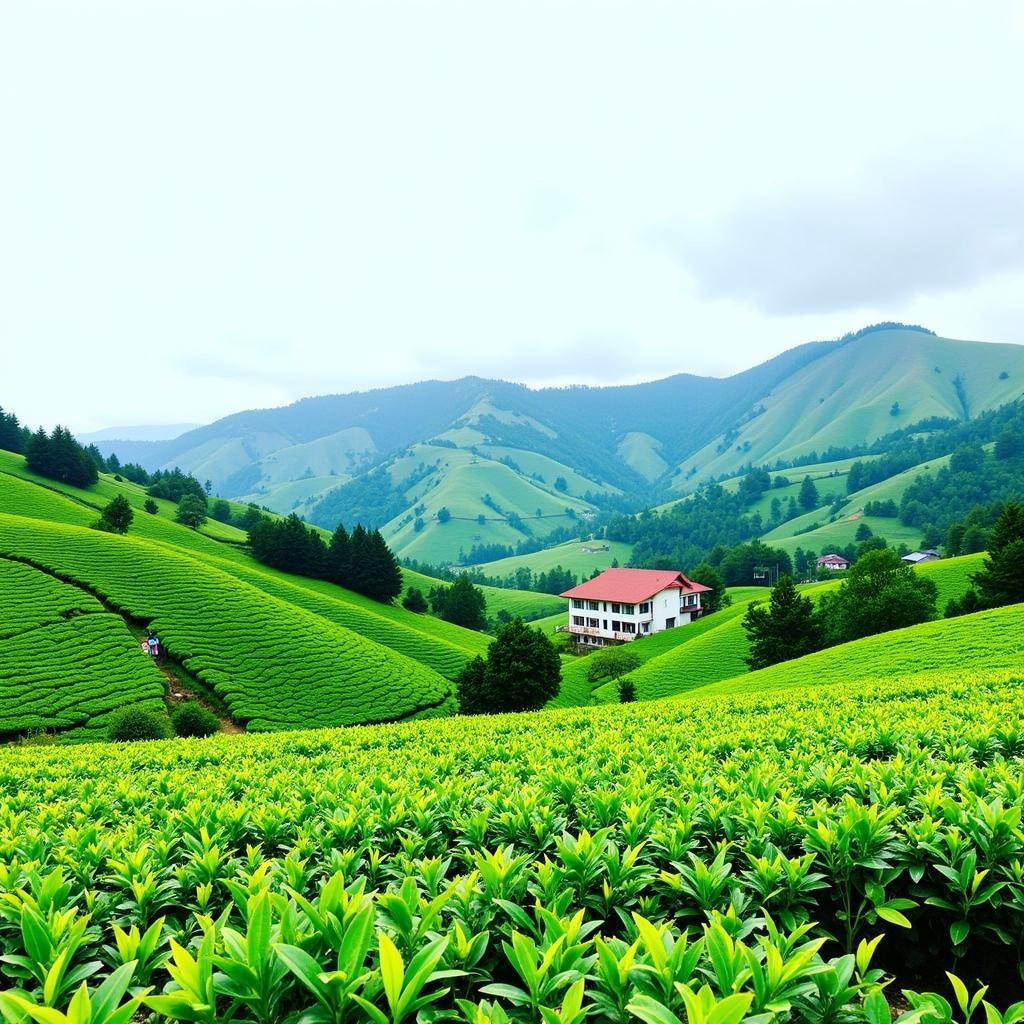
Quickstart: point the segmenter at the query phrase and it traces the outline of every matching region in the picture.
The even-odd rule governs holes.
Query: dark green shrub
[[[180,737],[205,737],[215,734],[220,731],[220,721],[215,715],[196,701],[189,701],[179,706],[172,714],[171,719],[175,733]]]
[[[636,697],[636,689],[635,684],[631,678],[624,676],[618,680],[618,692],[620,703],[626,703],[635,701]]]
[[[165,715],[157,714],[138,707],[132,707],[123,711],[114,718],[108,733],[109,739],[120,742],[130,742],[142,740],[154,740],[168,738],[171,734],[170,723]]]

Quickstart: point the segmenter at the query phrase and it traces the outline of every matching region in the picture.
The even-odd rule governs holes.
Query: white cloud
[[[0,165],[0,344],[6,369],[0,401],[33,422],[63,419],[83,430],[117,421],[204,420],[245,407],[432,376],[491,375],[531,382],[608,382],[682,371],[730,373],[808,339],[832,336],[877,318],[916,319],[950,334],[1024,341],[1019,315],[1023,148],[1017,109],[1024,85],[1022,18],[1010,0],[983,5],[866,2],[846,9],[809,0],[698,5],[662,0],[528,0],[509,6],[469,0],[344,0],[236,0],[165,2],[42,0],[6,9],[0,40],[0,113],[7,157]]]

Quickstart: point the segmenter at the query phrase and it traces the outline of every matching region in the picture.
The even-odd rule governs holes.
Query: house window
[[[582,627],[584,624],[584,618],[581,616],[572,616],[572,623],[573,625]]]
[[[665,628],[668,629],[674,628],[676,625],[676,617],[667,617],[665,620]]]
[[[621,629],[622,623],[617,620],[613,620],[611,625],[613,631],[618,632],[622,631]]]
[[[599,602],[591,600],[586,601],[587,610],[595,611],[599,610]]]
[[[606,631],[608,628],[608,620],[603,620],[603,627]]]
[[[650,613],[651,609],[651,602],[644,602],[639,605],[639,610],[640,614],[646,614]]]
[[[588,627],[595,628],[599,628],[599,620],[596,618],[588,618],[586,621]]]
[[[641,625],[642,633],[650,633],[650,622],[643,622]]]
[[[584,602],[581,600],[575,598],[571,600],[571,604],[573,609],[582,609]]]
[[[623,604],[621,607],[622,614],[626,614],[630,615],[634,614],[634,605],[630,604]]]
[[[614,613],[621,613],[622,609],[619,603],[612,603],[611,610]]]
[[[631,622],[622,622],[622,631],[628,633],[636,633],[636,625]]]

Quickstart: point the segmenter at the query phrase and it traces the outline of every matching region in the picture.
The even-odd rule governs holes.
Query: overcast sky
[[[121,424],[209,420],[241,408],[282,404],[296,397],[473,373],[539,384],[649,379],[678,371],[730,374],[804,341],[830,337],[883,318],[920,322],[947,336],[1024,343],[1024,7],[1018,2],[705,2],[286,0],[0,0],[0,403],[31,423],[65,421],[80,431]]]

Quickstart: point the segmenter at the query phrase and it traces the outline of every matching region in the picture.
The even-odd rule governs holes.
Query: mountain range
[[[526,538],[556,537],[603,507],[640,507],[687,493],[706,481],[736,474],[748,465],[783,462],[830,450],[856,449],[892,431],[930,419],[963,420],[1024,395],[1024,346],[946,339],[922,328],[888,324],[865,329],[836,340],[802,345],[726,379],[679,374],[658,381],[624,386],[531,389],[521,385],[473,377],[304,399],[282,408],[244,411],[163,441],[97,440],[100,450],[153,469],[179,466],[211,484],[223,496],[257,503],[331,528],[339,521],[379,526],[399,556],[435,563],[457,561],[474,546],[515,546]]]

